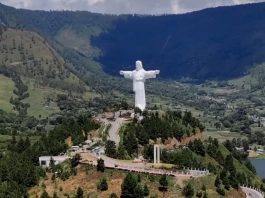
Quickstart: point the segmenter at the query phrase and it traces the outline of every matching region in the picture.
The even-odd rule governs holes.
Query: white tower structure
[[[160,164],[160,148],[158,144],[155,144],[154,147],[154,164]]]

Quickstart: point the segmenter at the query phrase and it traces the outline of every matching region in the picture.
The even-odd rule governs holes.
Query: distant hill
[[[103,55],[99,59],[106,71],[112,74],[117,74],[118,70],[127,66],[132,66],[127,68],[132,70],[134,61],[142,58],[147,68],[160,68],[162,77],[174,79],[184,77],[196,78],[201,80],[210,79],[225,79],[237,77],[245,74],[254,64],[258,64],[265,61],[265,3],[259,4],[244,5],[229,7],[223,7],[211,9],[180,15],[154,16],[129,16],[125,19],[121,19],[115,22],[114,28],[103,34],[98,37],[94,37],[92,44],[102,50]]]
[[[216,79],[220,80],[242,76],[255,64],[262,64],[265,60],[265,3],[254,4],[215,8],[179,15],[151,16],[123,15],[119,16],[96,14],[87,12],[55,11],[32,11],[12,8],[0,4],[0,19],[3,24],[10,27],[22,28],[38,32],[48,40],[65,60],[69,62],[72,69],[84,78],[91,78],[86,82],[99,81],[93,74],[102,75],[101,65],[106,73],[117,75],[120,69],[132,69],[135,59],[143,60],[147,69],[156,67],[161,70],[161,77],[168,79],[178,79],[184,77],[202,80],[211,79]]]

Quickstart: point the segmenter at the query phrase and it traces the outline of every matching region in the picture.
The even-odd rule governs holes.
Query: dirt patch
[[[45,188],[50,197],[55,191],[59,198],[67,197],[68,194],[72,198],[76,193],[78,187],[82,188],[84,192],[84,197],[88,197],[91,195],[96,196],[102,198],[108,198],[112,192],[116,193],[119,197],[121,193],[121,185],[125,176],[128,174],[128,171],[119,171],[115,170],[107,169],[104,173],[98,172],[94,168],[86,170],[84,165],[78,167],[77,175],[70,177],[67,181],[62,181],[58,177],[54,183],[51,179],[52,174],[48,172],[48,177],[44,180],[39,183],[39,185],[29,190],[30,198],[40,197]],[[158,190],[159,184],[158,179],[159,181],[160,176],[156,176],[147,174],[141,174],[141,183],[142,185],[146,184],[148,187],[151,195],[156,195],[157,193],[158,197],[163,197],[163,193]],[[180,193],[176,191],[176,180],[173,176],[169,180],[171,185],[168,190],[165,194],[165,197],[172,198],[179,197]],[[104,176],[107,180],[108,184],[108,190],[103,192],[97,190],[97,184],[101,178],[103,178]],[[179,183],[182,179],[178,179]]]
[[[246,195],[241,189],[237,190],[234,189],[230,191],[227,195],[228,198],[246,198]]]
[[[202,139],[202,141],[205,137],[203,133],[199,132],[196,133],[196,134],[189,137],[185,137],[180,140],[182,141],[179,141],[175,138],[168,138],[165,142],[164,147],[168,149],[172,149],[176,147],[176,146],[185,145],[189,143],[190,141],[194,141],[196,139]]]
[[[71,136],[70,136],[66,139],[65,140],[65,145],[66,143],[68,147],[71,147],[73,145]]]

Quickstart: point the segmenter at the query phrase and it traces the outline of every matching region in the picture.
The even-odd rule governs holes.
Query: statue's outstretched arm
[[[125,78],[132,79],[133,77],[132,73],[134,72],[131,71],[120,71],[120,75],[123,75]]]
[[[156,74],[157,76],[160,72],[160,70],[151,70],[149,71],[145,71],[145,79],[154,78],[156,78]]]

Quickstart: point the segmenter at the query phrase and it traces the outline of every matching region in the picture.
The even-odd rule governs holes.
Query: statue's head
[[[137,61],[136,62],[136,70],[138,71],[144,68],[143,67],[143,66],[141,61],[139,60]]]

